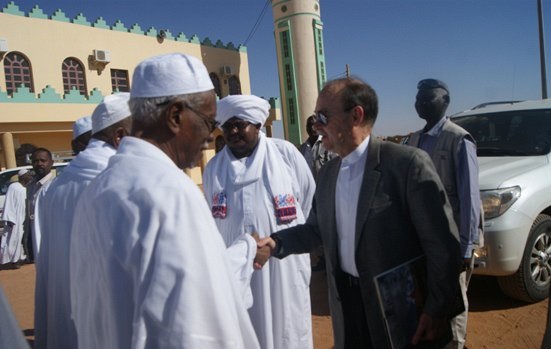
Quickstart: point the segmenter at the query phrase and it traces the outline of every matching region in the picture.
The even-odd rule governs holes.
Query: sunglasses
[[[235,121],[233,122],[227,122],[222,125],[222,129],[226,132],[230,132],[231,131],[235,128],[239,131],[241,131],[243,130],[250,125],[251,125],[251,123],[246,121]]]
[[[323,113],[321,112],[316,112],[310,117],[313,117],[314,122],[322,125],[325,126],[327,125],[329,121],[329,117]],[[356,107],[356,105],[353,106],[344,110],[345,113],[350,111]]]

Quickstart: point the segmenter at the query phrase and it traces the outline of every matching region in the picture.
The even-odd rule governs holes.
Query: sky
[[[379,99],[379,115],[373,132],[380,136],[403,135],[423,127],[424,123],[417,115],[414,108],[417,82],[424,78],[436,78],[446,82],[450,90],[451,101],[448,110],[449,115],[471,108],[481,103],[493,101],[538,99],[542,97],[537,8],[537,0],[320,0],[321,18],[323,29],[327,75],[329,79],[343,76],[348,63],[351,73],[369,83],[377,92]],[[224,43],[247,44],[252,94],[267,98],[280,96],[271,5],[264,0],[13,0],[26,13],[36,4],[49,16],[59,8],[71,19],[81,12],[91,23],[101,16],[110,26],[120,19],[127,28],[137,22],[144,31],[150,27],[170,30],[173,35],[183,32],[187,37],[196,34],[201,41],[208,37],[213,42],[220,40]],[[543,0],[545,49],[551,51],[551,0]],[[3,9],[9,1],[0,0],[0,5]],[[549,54],[545,55],[549,67]]]

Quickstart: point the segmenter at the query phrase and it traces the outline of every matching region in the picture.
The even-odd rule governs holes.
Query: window
[[[229,94],[232,95],[238,95],[242,94],[241,87],[239,79],[235,76],[231,76],[229,79]]]
[[[130,91],[128,78],[128,70],[111,69],[111,77],[112,91],[115,92],[128,92]]]
[[[64,93],[68,93],[73,87],[80,91],[80,95],[86,95],[86,84],[84,71],[82,63],[75,58],[70,57],[64,60],[62,64],[62,74],[64,90]]]
[[[216,95],[220,98],[222,98],[220,82],[220,80],[216,73],[211,73],[209,74],[214,87],[214,88]]]
[[[32,77],[32,71],[28,59],[22,54],[18,52],[11,52],[4,57],[4,67],[6,83],[6,90],[9,95],[11,95],[22,85],[29,88],[30,92],[34,92],[34,89]]]

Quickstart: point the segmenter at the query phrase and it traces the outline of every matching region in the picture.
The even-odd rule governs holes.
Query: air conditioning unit
[[[96,62],[105,63],[109,63],[111,60],[111,52],[106,50],[94,50],[94,59]]]
[[[233,72],[231,67],[229,66],[222,66],[221,70],[221,74],[226,77],[233,75]]]
[[[4,53],[8,52],[8,43],[6,39],[0,38],[0,53]]]

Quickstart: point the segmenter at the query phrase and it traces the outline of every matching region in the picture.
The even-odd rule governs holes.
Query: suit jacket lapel
[[[333,263],[333,270],[338,270],[339,266],[338,241],[337,229],[336,220],[336,185],[341,163],[341,159],[339,158],[332,167],[328,168],[328,176],[326,177],[330,178],[328,185],[328,190],[329,196],[327,199],[328,209],[325,213],[329,214],[330,220],[330,227],[331,227],[327,246],[331,246],[331,254],[330,259]]]
[[[358,244],[362,233],[364,233],[363,227],[365,224],[370,213],[377,187],[379,184],[381,173],[376,168],[380,162],[380,153],[381,141],[378,140],[372,135],[369,142],[368,151],[362,184],[360,190],[360,194],[358,199],[355,234],[355,250],[357,250]]]

